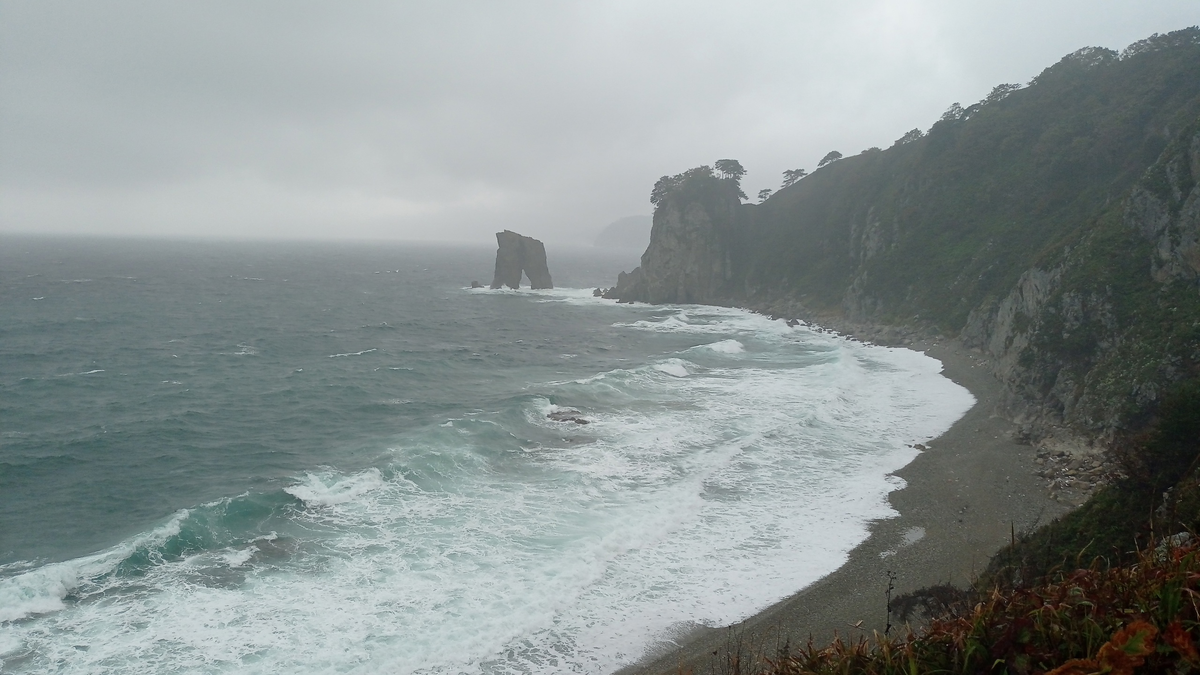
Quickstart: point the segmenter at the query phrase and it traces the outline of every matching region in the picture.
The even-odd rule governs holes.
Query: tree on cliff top
[[[650,197],[650,201],[655,207],[676,187],[678,183],[675,177],[664,175],[658,179],[652,189]]]
[[[731,159],[722,159],[716,161],[714,164],[716,171],[721,174],[720,177],[725,180],[732,180],[737,188],[737,192],[739,197],[744,200],[748,198],[746,194],[741,190],[740,182],[746,171],[742,165],[737,160]]]
[[[818,164],[818,169],[824,166],[840,159],[843,157],[842,153],[835,150],[830,152],[822,158]]]
[[[746,172],[737,160],[722,159],[711,166],[705,165],[693,168],[676,175],[660,177],[651,191],[650,200],[656,209],[665,202],[668,196],[686,193],[694,196],[699,194],[726,195],[736,195],[741,201],[749,198],[740,187],[740,179]]]
[[[699,178],[715,178],[713,168],[707,165],[703,165],[672,176],[663,175],[652,188],[650,201],[656,208],[666,196],[690,179]]]
[[[802,169],[786,170],[783,173],[783,181],[781,187],[781,189],[789,187],[794,184],[807,175],[807,170],[800,168]]]
[[[905,145],[925,137],[925,133],[920,129],[914,128],[895,141],[894,145]]]
[[[721,174],[721,178],[726,179],[732,179],[740,183],[741,178],[747,173],[741,164],[737,160],[729,159],[722,159],[715,161],[714,166],[715,170]]]

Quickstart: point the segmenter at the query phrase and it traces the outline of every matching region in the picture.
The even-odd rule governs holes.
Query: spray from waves
[[[383,485],[382,475],[378,469],[373,468],[348,479],[330,479],[329,475],[308,474],[300,484],[285,488],[285,492],[291,494],[309,505],[327,506],[344,503],[355,499],[366,493],[379,488]]]
[[[744,345],[737,340],[730,339],[720,341],[705,345],[703,347],[712,351],[723,354],[742,354],[745,350]]]
[[[485,288],[472,289],[467,286],[463,289],[478,293],[513,296],[527,298],[539,303],[560,303],[576,305],[586,305],[603,306],[613,301],[594,296],[594,289],[588,288],[580,288],[558,287],[551,289],[534,289],[528,288],[512,289],[505,287],[497,289]]]
[[[720,625],[745,616],[832,571],[866,535],[868,521],[891,516],[885,495],[900,484],[887,475],[912,459],[910,444],[938,435],[972,403],[968,394],[941,377],[937,362],[915,353],[860,345],[731,310],[686,309],[630,323],[628,329],[699,336],[703,344],[642,364],[574,380],[537,385],[499,407],[405,434],[379,466],[356,472],[312,470],[279,491],[230,499],[181,512],[157,530],[96,556],[18,572],[0,581],[0,592],[27,600],[22,615],[9,618],[0,659],[18,673],[54,668],[61,672],[317,672],[482,673],[605,672],[636,659],[654,639],[685,623]],[[546,416],[565,409],[580,410],[589,425],[563,424]]]
[[[669,359],[660,363],[654,365],[653,368],[658,371],[676,378],[683,378],[689,376],[689,372],[687,367],[687,363],[681,359]]]
[[[236,550],[260,539],[274,540],[275,532],[257,532],[245,526],[252,525],[263,528],[294,507],[295,499],[281,492],[265,495],[244,495],[178,511],[161,525],[95,554],[31,568],[27,562],[0,567],[0,624],[60,611],[106,594],[150,573],[154,568],[179,562],[199,554],[217,551],[224,555],[233,553],[232,561],[242,555]]]
[[[158,546],[171,537],[178,535],[181,521],[189,514],[182,510],[160,527],[96,554],[68,561],[50,564],[0,580],[0,622],[9,622],[40,614],[55,612],[65,608],[64,599],[85,585],[85,593],[102,588],[104,582],[123,562],[132,558],[137,552]]]

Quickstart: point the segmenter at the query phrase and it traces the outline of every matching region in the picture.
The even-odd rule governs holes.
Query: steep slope
[[[1200,263],[1196,177],[1200,175],[1200,30],[1193,28],[1137,42],[1121,54],[1101,48],[1080,49],[1044,71],[1027,86],[1000,85],[980,104],[952,107],[927,133],[911,132],[887,150],[872,149],[831,163],[757,205],[740,204],[736,180],[694,170],[659,183],[671,188],[658,196],[650,244],[637,271],[623,276],[609,295],[623,300],[732,304],[839,326],[848,322],[896,325],[955,336],[987,353],[1011,394],[1011,412],[1037,438],[1064,425],[1090,438],[1105,436],[1147,413],[1166,384],[1193,374],[1200,359],[1198,272]]]

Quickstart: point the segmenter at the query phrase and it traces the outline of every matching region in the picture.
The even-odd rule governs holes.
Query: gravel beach
[[[1068,507],[1051,499],[1044,479],[1038,476],[1034,448],[1013,442],[1014,425],[994,413],[1002,387],[975,354],[953,341],[916,341],[906,348],[924,352],[943,362],[943,374],[969,390],[978,399],[974,407],[947,432],[931,442],[915,460],[896,474],[906,481],[906,487],[891,494],[889,500],[900,516],[874,523],[868,540],[852,551],[847,562],[834,573],[734,626],[686,630],[640,663],[619,671],[619,675],[726,672],[727,649],[772,656],[783,643],[827,642],[836,633],[851,638],[886,628],[886,593],[889,572],[895,574],[895,594],[941,583],[964,586],[986,566],[991,555],[1009,543],[1011,535],[1064,514]]]

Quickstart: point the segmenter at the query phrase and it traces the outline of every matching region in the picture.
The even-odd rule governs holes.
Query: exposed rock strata
[[[552,289],[553,285],[547,263],[545,248],[541,241],[507,230],[496,233],[498,245],[492,289],[498,289],[505,285],[514,290],[519,288],[523,274],[528,277],[533,289]]]

